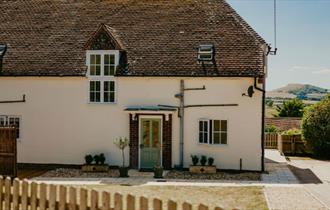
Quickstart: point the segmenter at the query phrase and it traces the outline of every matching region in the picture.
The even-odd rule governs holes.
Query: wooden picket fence
[[[12,179],[8,177],[4,179],[1,175],[0,178],[0,210],[125,210],[163,210],[166,205],[166,210],[175,210],[179,209],[186,210],[191,210],[196,209],[190,204],[186,202],[182,204],[182,208],[178,208],[179,204],[172,200],[164,201],[156,198],[138,197],[131,195],[124,196],[119,193],[114,193],[112,198],[110,192],[99,192],[95,190],[88,190],[84,188],[69,187],[52,185],[41,183],[29,182],[26,180]],[[201,204],[196,208],[199,210],[211,210],[208,206]],[[216,207],[214,210],[223,210],[223,208]]]
[[[265,149],[278,149],[278,134],[276,133],[265,133],[264,137],[265,139],[264,143],[265,147]]]

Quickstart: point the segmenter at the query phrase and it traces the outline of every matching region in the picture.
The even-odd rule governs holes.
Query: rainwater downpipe
[[[254,77],[254,88],[262,92],[262,117],[261,134],[261,147],[262,151],[261,158],[261,171],[263,172],[265,170],[264,159],[264,135],[265,117],[265,84],[265,80],[264,78],[263,85],[263,89],[258,87],[257,84],[257,77]]]

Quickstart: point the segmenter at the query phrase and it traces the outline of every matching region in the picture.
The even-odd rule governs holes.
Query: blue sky
[[[271,90],[275,88],[283,86],[289,83],[298,83],[311,84],[330,89],[330,0],[277,0],[277,19],[278,25],[277,29],[278,33],[277,39],[278,55],[274,56],[269,56],[269,73],[267,81],[267,89]],[[227,0],[236,11],[270,44],[274,42],[273,23],[273,0]]]

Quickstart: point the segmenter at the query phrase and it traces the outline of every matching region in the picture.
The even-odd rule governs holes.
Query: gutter
[[[265,86],[266,80],[264,79],[263,85],[263,89],[258,87],[257,86],[257,79],[258,78],[254,77],[254,88],[257,90],[262,92],[262,117],[261,134],[261,147],[262,151],[261,158],[261,170],[262,172],[265,171],[264,156],[265,155],[264,148],[264,136],[265,118]]]

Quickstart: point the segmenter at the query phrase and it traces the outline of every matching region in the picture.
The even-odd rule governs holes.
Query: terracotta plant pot
[[[121,177],[129,177],[128,174],[128,169],[129,171],[128,167],[119,167],[120,178]]]

